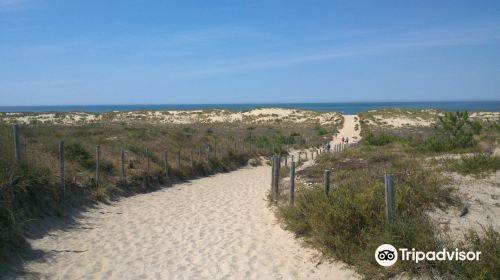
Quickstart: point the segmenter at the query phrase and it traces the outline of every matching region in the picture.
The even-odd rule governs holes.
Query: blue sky
[[[4,0],[0,0],[0,105],[204,103],[327,102],[442,100],[500,100],[500,1],[437,1],[413,0],[375,1],[341,0],[319,1],[264,0],[236,1],[141,1],[137,0],[125,1]]]

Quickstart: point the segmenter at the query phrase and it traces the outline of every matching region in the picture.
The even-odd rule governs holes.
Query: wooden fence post
[[[168,152],[166,149],[164,152],[164,171],[165,177],[169,178],[168,177],[169,175],[168,168]]]
[[[288,164],[288,155],[285,155],[284,158],[284,165],[287,166]]]
[[[65,186],[65,179],[64,172],[65,174],[64,159],[64,142],[65,141],[61,140],[59,142],[59,152],[60,170],[60,174],[61,184],[64,188]]]
[[[15,155],[15,159],[17,164],[19,165],[21,162],[21,148],[19,140],[19,127],[16,123],[14,126],[13,124],[13,135],[14,139]]]
[[[275,164],[274,162],[275,168],[274,166],[274,171],[273,178],[274,176],[273,183],[274,183],[273,190],[273,201],[276,202],[277,202],[278,198],[278,190],[279,182],[280,164],[279,157],[275,155],[274,160]]]
[[[181,151],[179,148],[178,152],[178,156],[177,158],[178,164],[178,169],[182,168],[181,167]]]
[[[311,151],[311,160],[314,160],[314,151]]]
[[[301,152],[299,152],[298,155],[298,162],[300,165],[301,159]]]
[[[275,160],[275,156],[273,155],[271,159],[271,168],[272,166],[271,174],[271,193],[273,192],[274,180],[274,176]]]
[[[331,171],[329,170],[325,170],[324,173],[324,181],[323,179],[324,191],[325,195],[327,195],[329,194],[330,186],[330,177]]]
[[[100,156],[100,146],[98,145],[96,145],[96,188],[98,188],[99,184],[99,178],[100,172],[99,168]]]
[[[390,174],[385,173],[384,175],[385,183],[385,196],[386,212],[386,216],[387,220],[391,223],[394,222],[395,216],[395,194],[394,183],[392,175]]]
[[[147,174],[151,173],[150,172],[150,161],[149,150],[147,147],[145,153],[146,153],[147,165]]]
[[[294,200],[295,184],[295,162],[291,161],[290,164],[290,180],[289,199],[289,204],[292,205],[294,204]]]
[[[121,151],[121,176],[124,181],[126,175],[125,174],[125,152],[123,148]]]

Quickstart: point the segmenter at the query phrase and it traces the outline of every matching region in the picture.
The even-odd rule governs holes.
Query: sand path
[[[342,136],[343,138],[348,137],[349,139],[349,143],[355,143],[359,141],[361,139],[360,134],[360,130],[359,117],[356,115],[343,115],[344,119],[344,122],[343,127],[339,132],[337,136],[332,139],[331,143],[332,147],[333,145],[341,143]],[[356,124],[357,126],[358,129],[356,129]]]
[[[248,167],[232,172],[195,180],[151,193],[125,198],[111,205],[102,205],[85,213],[76,229],[54,231],[40,239],[30,241],[34,249],[51,252],[50,256],[26,263],[25,268],[45,279],[348,279],[356,277],[353,271],[344,269],[342,264],[323,262],[319,266],[315,251],[302,247],[291,233],[280,228],[273,213],[268,207],[265,198],[270,186],[270,166]]]

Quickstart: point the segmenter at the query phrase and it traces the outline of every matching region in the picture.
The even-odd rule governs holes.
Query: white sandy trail
[[[349,140],[349,143],[355,143],[359,141],[361,139],[360,134],[360,130],[361,128],[359,122],[359,117],[356,115],[344,115],[344,121],[343,128],[339,130],[339,132],[336,137],[333,137],[331,144],[332,146],[341,143],[342,137],[346,138],[346,136]],[[358,128],[356,131],[356,124]]]
[[[26,269],[39,274],[40,278],[55,279],[336,279],[350,279],[356,277],[354,272],[344,269],[342,264],[324,262],[317,266],[318,259],[314,259],[315,251],[302,247],[291,233],[280,228],[265,199],[270,186],[270,166],[248,167],[233,172],[195,180],[155,192],[126,198],[111,205],[104,205],[85,213],[78,228],[66,231],[56,230],[41,239],[30,241],[34,249],[57,253],[42,260],[26,262]]]

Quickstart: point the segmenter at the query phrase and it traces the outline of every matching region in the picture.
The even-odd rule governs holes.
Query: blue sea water
[[[0,106],[0,112],[73,112],[77,111],[82,112],[100,112],[123,111],[148,110],[184,110],[207,109],[218,109],[247,110],[264,107],[276,107],[293,108],[329,112],[333,111],[348,114],[354,114],[375,109],[390,108],[431,109],[436,109],[448,111],[466,110],[469,111],[483,111],[500,112],[500,101],[445,101],[441,102],[380,102],[346,103],[287,103],[221,104],[156,104],[134,105],[71,105],[37,106]]]

